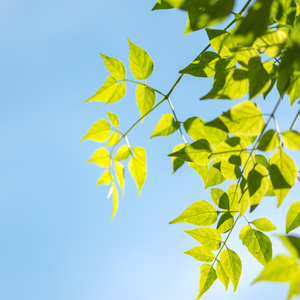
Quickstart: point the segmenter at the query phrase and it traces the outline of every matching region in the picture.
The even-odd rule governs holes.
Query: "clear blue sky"
[[[198,290],[200,262],[182,253],[198,244],[181,230],[193,227],[183,224],[171,225],[167,223],[200,198],[210,201],[210,189],[205,192],[200,177],[186,166],[173,175],[170,159],[166,156],[181,140],[178,132],[167,138],[149,138],[159,118],[170,110],[166,102],[129,135],[131,145],[146,147],[148,156],[148,178],[139,199],[133,179],[126,173],[126,197],[120,200],[120,206],[114,221],[110,224],[111,200],[106,200],[107,186],[94,186],[102,170],[95,165],[85,163],[99,145],[91,141],[79,142],[90,126],[105,115],[103,103],[84,103],[102,84],[108,74],[99,53],[118,58],[124,62],[129,75],[127,37],[150,53],[155,63],[155,71],[148,81],[150,85],[164,92],[168,91],[178,77],[178,71],[191,62],[208,42],[204,31],[184,36],[185,14],[178,11],[150,12],[155,1],[138,1],[66,0],[38,1],[2,0],[0,15],[1,40],[0,57],[0,134],[1,138],[0,155],[0,300],[115,300],[119,299],[142,300],[179,300],[194,299]],[[227,293],[218,281],[202,299],[213,299],[222,295],[222,299],[264,299],[284,299],[287,293],[287,285],[262,284],[249,285],[262,268],[237,238],[240,229],[243,221],[234,231],[228,245],[242,257],[243,273],[238,291],[234,293],[231,285]],[[226,101],[213,101],[199,102],[199,98],[209,90],[212,80],[186,76],[171,96],[180,121],[196,115],[208,121],[238,102]],[[270,216],[280,232],[284,233],[284,216],[293,200],[299,200],[296,187],[278,211],[275,198],[266,198],[251,218]],[[135,86],[129,83],[127,95],[122,101],[106,108],[120,116],[121,128],[125,131],[140,115],[135,103]],[[279,117],[281,129],[287,129],[291,121],[287,114],[296,114],[296,106],[290,109],[287,100],[282,104],[283,112]],[[256,99],[264,112],[270,112],[278,96],[275,91],[268,100]],[[284,251],[277,239],[271,234],[275,254]]]

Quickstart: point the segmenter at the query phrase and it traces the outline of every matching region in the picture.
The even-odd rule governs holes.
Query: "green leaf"
[[[270,29],[269,28],[265,34],[261,36],[255,41],[255,45],[256,45],[266,54],[271,57],[275,57],[280,54],[281,51],[284,47],[288,39],[287,34],[280,30],[275,31]]]
[[[269,173],[268,171],[263,165],[259,164],[255,164],[253,168],[251,168],[251,170],[246,178],[247,179],[251,206],[255,206],[259,204],[261,200],[265,195],[268,189],[269,182],[269,178],[268,177]]]
[[[210,92],[201,98],[199,100],[214,99],[239,99],[244,96],[249,92],[249,85],[248,72],[245,70],[237,69],[233,69],[219,75],[215,77],[213,87]]]
[[[291,150],[300,150],[300,135],[298,132],[291,130],[289,130],[282,133],[283,142],[286,147]]]
[[[269,182],[268,189],[265,195],[266,196],[275,196],[274,188],[272,184],[271,178],[269,178]]]
[[[146,86],[139,84],[136,89],[136,97],[137,105],[141,113],[141,116],[143,116],[150,111],[153,107],[155,103],[156,99],[156,95],[154,90]]]
[[[241,139],[245,142],[246,146],[253,145],[255,140],[256,140],[257,137],[255,136],[249,136],[251,137],[247,136],[240,136]]]
[[[206,135],[206,139],[215,147],[216,147],[222,142],[228,139],[228,134],[222,130],[218,128],[214,127],[204,126],[204,130]]]
[[[240,200],[239,198],[238,210],[240,211],[239,216],[239,218],[244,215],[244,214],[247,210],[250,205],[250,198],[248,184],[246,179],[244,177],[240,185],[241,195]]]
[[[147,173],[147,169],[146,164],[141,162],[141,161],[134,157],[132,157],[129,162],[129,163],[128,167],[131,174],[137,185],[138,189],[138,194],[140,195],[141,190],[146,178]]]
[[[217,265],[216,272],[218,277],[225,287],[226,291],[227,290],[230,282],[230,280],[225,271],[220,261],[218,259],[217,261]]]
[[[108,141],[106,145],[106,147],[116,144],[118,141],[119,143],[120,138],[120,134],[117,132],[113,132]]]
[[[292,298],[300,294],[300,268],[298,268],[296,272],[295,270],[294,276],[292,277],[290,286],[288,295],[287,300]]]
[[[232,212],[233,216],[235,212],[238,211],[238,202],[241,196],[241,190],[239,185],[237,184],[232,184],[228,187],[227,191],[227,193],[229,200],[229,210]]]
[[[220,218],[217,225],[217,231],[220,233],[224,233],[231,229],[232,228],[234,224],[234,220],[232,215],[230,213],[226,212]]]
[[[188,15],[188,19],[186,27],[184,34],[186,34],[218,23],[224,20],[229,15],[232,10],[234,4],[234,0],[223,0],[215,1],[211,0],[209,1],[205,0],[205,5],[199,8],[199,1],[195,1],[198,2],[198,9],[189,10]],[[188,2],[193,2],[191,1],[185,1]]]
[[[185,252],[184,253],[191,256],[196,259],[203,262],[211,262],[213,261],[215,257],[212,251],[208,248],[201,246],[197,246]]]
[[[109,170],[106,170],[100,177],[96,184],[97,185],[103,184],[107,185],[111,183],[113,181],[113,177],[111,173],[110,174]]]
[[[109,119],[113,126],[115,126],[117,129],[119,125],[119,120],[117,116],[118,115],[113,114],[115,113],[107,112],[106,110],[106,113]]]
[[[236,47],[232,49],[231,50],[231,51],[234,56],[234,57],[240,64],[243,68],[249,69],[253,66],[254,67],[258,67],[256,66],[261,65],[260,56],[261,56],[259,52],[255,48],[251,47]]]
[[[220,58],[220,56],[214,52],[209,52],[209,51],[199,55],[192,63],[185,68],[178,72],[183,74],[187,74],[198,77],[211,77],[215,75],[216,71],[216,66]]]
[[[205,124],[205,126],[214,127],[218,128],[224,131],[240,136],[256,136],[260,134],[264,128],[265,124],[262,114],[258,106],[252,101],[245,101],[233,107],[228,111],[224,113],[218,118],[212,121]]]
[[[210,166],[208,170],[208,174],[207,181],[205,187],[205,189],[212,186],[218,185],[225,181],[227,179],[220,173],[221,162],[217,160],[215,160]]]
[[[238,255],[233,251],[229,249],[226,249],[221,252],[220,256],[220,260],[224,270],[232,282],[234,287],[234,291],[236,290],[241,275],[242,267],[242,263]]]
[[[266,266],[267,263],[271,260],[272,260],[272,244],[268,236],[259,231],[252,229],[250,225],[246,225],[241,229],[239,238],[241,239],[243,244],[247,247],[249,251],[262,265]]]
[[[123,64],[120,60],[110,57],[103,55],[105,54],[99,54],[101,55],[103,59],[107,69],[111,74],[112,76],[118,80],[124,79],[126,78],[126,74],[124,65]]]
[[[117,211],[118,207],[118,192],[114,183],[113,182],[111,188],[112,186],[113,202],[113,206],[111,220],[112,221]]]
[[[271,80],[271,82],[270,86],[267,91],[266,90],[263,94],[264,99],[266,99],[267,95],[270,93],[274,86],[276,82],[277,78],[275,74],[276,69],[277,71],[277,66],[274,62],[270,61],[266,61],[268,62],[264,62],[263,65],[264,68],[267,72],[268,73]]]
[[[178,157],[186,161],[193,162],[200,165],[205,166],[210,162],[211,158],[209,157],[213,149],[212,148],[208,142],[205,139],[201,139],[180,150],[176,152],[170,154],[167,156]]]
[[[206,135],[204,129],[204,124],[207,123],[200,118],[198,117],[191,117],[185,121],[183,125],[184,125],[185,130],[189,135],[189,136],[195,140],[204,139],[206,139]]]
[[[286,93],[289,95],[290,101],[291,106],[296,100],[300,98],[300,77],[299,75],[295,75],[291,81],[288,87]]]
[[[207,5],[206,4],[207,0],[164,0],[164,2],[168,4],[172,7],[177,8],[188,11],[194,10],[198,10],[199,7]]]
[[[204,186],[206,185],[208,173],[208,166],[202,166],[195,164],[197,163],[189,162],[189,166],[192,168],[200,175],[203,180]]]
[[[272,231],[277,229],[275,226],[269,219],[265,218],[259,218],[251,222],[258,230],[266,232]]]
[[[298,202],[293,203],[289,209],[287,214],[286,221],[286,233],[288,233],[296,228],[300,226],[300,201],[296,201]]]
[[[175,120],[172,114],[164,114],[156,126],[154,131],[150,138],[150,139],[157,136],[166,136],[170,135],[179,129],[179,125]]]
[[[211,155],[211,158],[215,158],[228,161],[230,163],[236,165],[244,165],[247,159],[247,150],[246,146],[244,142],[241,138],[237,137],[233,137],[223,142],[221,142]]]
[[[102,101],[104,102],[109,100],[113,95],[115,91],[117,86],[117,82],[115,78],[110,76],[108,76],[105,83],[102,85],[94,95],[85,101],[85,103],[91,101]]]
[[[290,281],[293,277],[294,274],[298,267],[298,265],[294,259],[290,257],[283,255],[279,255],[267,264],[265,268],[261,273],[253,282],[254,283],[258,281],[267,281],[282,282],[286,282]]]
[[[280,139],[277,131],[273,130],[267,130],[269,131],[265,132],[260,141],[257,148],[260,150],[265,151],[272,151],[280,146]]]
[[[131,153],[130,148],[129,149],[128,145],[124,145],[120,147],[115,156],[113,159],[116,161],[121,161],[126,160],[129,156],[130,158]]]
[[[294,258],[300,258],[300,238],[295,236],[287,235],[278,235],[278,236],[287,248],[290,251]]]
[[[139,47],[134,44],[128,39],[129,47],[130,51],[129,56],[129,65],[134,77],[139,80],[144,80],[148,78],[152,73],[154,69],[154,64],[150,56],[146,51]]]
[[[235,43],[233,43],[231,39],[230,41],[231,34],[228,32],[224,30],[218,30],[214,29],[206,28],[206,31],[210,41],[210,43],[212,47],[221,57],[226,58],[233,56],[230,50],[231,49],[235,47]]]
[[[125,96],[126,92],[126,84],[127,83],[123,82],[119,84],[118,84],[115,89],[113,94],[110,98],[106,103],[105,106],[109,104],[114,103],[119,101]]]
[[[229,199],[227,193],[222,190],[218,188],[212,188],[211,191],[211,197],[213,201],[216,205],[222,209],[224,209],[229,210],[230,206]]]
[[[269,164],[267,158],[263,155],[255,155],[255,161],[260,164],[261,164],[265,167],[268,168],[269,166]]]
[[[217,221],[218,211],[211,204],[204,200],[201,200],[194,203],[190,206],[181,214],[176,218],[169,223],[170,224],[181,223],[187,223],[200,226],[208,226],[213,224]]]
[[[147,164],[146,159],[146,150],[144,148],[140,147],[132,147],[131,149],[135,157],[142,163]]]
[[[109,167],[110,165],[110,157],[108,151],[107,152],[106,148],[99,148],[99,149],[95,151],[95,152],[92,156],[87,162],[92,162],[102,167]]]
[[[277,198],[277,206],[279,207],[291,188],[295,183],[298,173],[297,167],[292,159],[288,155],[284,153],[282,149],[278,149],[270,158],[269,167],[269,171],[271,179],[275,194]]]
[[[124,196],[125,179],[124,169],[123,165],[120,163],[116,161],[115,160],[114,164],[116,175],[118,182],[122,190],[123,198]]]
[[[239,44],[250,45],[254,42],[256,38],[264,34],[268,27],[270,16],[270,11],[273,0],[257,0],[252,7],[248,10],[248,14],[242,21],[234,35],[235,41]]]
[[[216,250],[220,249],[221,245],[222,238],[220,233],[217,232],[216,229],[209,227],[202,227],[204,228],[199,228],[191,230],[186,230],[184,231],[194,238],[201,244],[206,247],[212,250]]]
[[[102,142],[106,141],[109,136],[110,132],[111,129],[109,123],[104,119],[102,119],[98,121],[89,129],[88,133],[79,141],[81,142],[86,139],[90,139],[97,142]]]
[[[181,159],[176,157],[172,157],[171,160],[172,158],[173,174],[183,165],[185,161]],[[174,147],[173,152],[175,152],[185,147],[185,144],[180,144]]]
[[[221,174],[226,178],[230,180],[236,180],[241,176],[241,172],[238,166],[234,164],[232,164],[225,160],[222,160],[221,163]]]
[[[158,0],[154,7],[153,6],[152,11],[157,10],[165,9],[169,9],[173,8],[173,7],[163,0]]]
[[[294,1],[292,0],[278,0],[273,2],[273,11],[276,13],[271,16],[276,20],[274,21],[278,22],[280,24],[284,24],[291,25],[293,26],[296,13],[296,5]],[[280,4],[281,14],[278,14],[277,12]]]
[[[206,264],[201,265],[200,278],[199,291],[197,296],[196,299],[197,300],[211,287],[217,278],[216,272],[212,265]]]

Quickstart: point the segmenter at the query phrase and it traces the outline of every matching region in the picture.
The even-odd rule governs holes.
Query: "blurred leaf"
[[[196,259],[203,262],[211,262],[213,261],[215,257],[212,251],[208,248],[201,246],[197,246],[185,252],[184,253],[191,256]]]
[[[111,74],[112,76],[118,80],[124,79],[126,78],[126,74],[124,65],[123,64],[120,60],[110,57],[103,55],[105,54],[99,54],[101,55],[103,59],[107,69]]]
[[[146,160],[146,150],[144,148],[140,147],[132,147],[131,149],[134,155],[140,162],[145,164],[147,163]]]
[[[120,147],[115,156],[113,159],[116,161],[121,161],[126,160],[129,156],[130,158],[131,153],[130,148],[129,149],[128,145],[124,145]]]
[[[122,190],[123,198],[124,196],[125,179],[124,169],[123,165],[120,163],[116,161],[115,160],[114,164],[116,175],[118,182]]]
[[[292,204],[288,211],[286,219],[286,232],[287,234],[291,231],[300,226],[300,201],[297,201]]]
[[[109,167],[110,165],[110,157],[108,151],[107,152],[106,148],[99,148],[99,149],[95,151],[95,152],[92,156],[87,162],[92,162],[102,167]]]
[[[206,28],[206,31],[210,41],[210,43],[212,47],[221,57],[226,58],[233,56],[230,50],[231,49],[235,47],[235,43],[232,42],[232,38],[230,41],[231,34],[228,32],[224,30],[218,30],[214,29]]]
[[[173,174],[183,165],[185,161],[181,159],[176,157],[172,157],[171,160],[172,158]],[[185,147],[185,144],[178,144],[180,145],[175,146],[173,150],[173,152],[175,152]]]
[[[103,184],[107,185],[111,183],[113,181],[113,177],[109,170],[106,170],[100,177],[96,184],[97,185]]]
[[[173,7],[163,0],[157,0],[157,2],[153,8],[152,7],[152,11],[157,10],[165,9],[169,9],[173,8]]]
[[[106,110],[106,113],[109,119],[113,126],[115,126],[117,129],[119,125],[119,120],[116,114],[115,114],[111,112],[107,112]]]
[[[278,236],[287,248],[295,258],[300,258],[300,238],[296,236],[286,235],[278,235]]]
[[[178,124],[175,120],[172,114],[164,114],[157,124],[153,133],[150,138],[152,138],[158,136],[166,136],[170,135],[179,129],[179,125]]]
[[[126,84],[127,83],[123,82],[119,84],[118,84],[115,89],[113,94],[112,95],[108,100],[105,105],[106,105],[120,101],[125,95],[126,93]]]
[[[291,150],[300,150],[300,134],[297,132],[293,130],[289,130],[282,133],[283,142],[286,147]]]
[[[102,142],[106,141],[109,136],[111,129],[109,123],[104,119],[102,119],[98,121],[89,129],[88,133],[79,141],[81,142],[86,139],[90,139],[97,142]]]
[[[275,19],[276,23],[277,21],[280,25],[281,24],[293,25],[296,13],[296,5],[294,1],[292,0],[276,0],[278,1],[273,1],[272,7],[273,13],[272,17]]]
[[[287,300],[292,298],[300,294],[300,268],[298,268],[297,271],[295,271],[293,278],[292,277],[291,282],[288,295]]]
[[[112,183],[112,187],[113,201],[113,206],[111,220],[112,221],[117,211],[118,207],[118,192],[114,183]]]
[[[108,141],[106,145],[106,147],[116,144],[118,141],[119,143],[120,138],[120,134],[117,132],[113,132]]]

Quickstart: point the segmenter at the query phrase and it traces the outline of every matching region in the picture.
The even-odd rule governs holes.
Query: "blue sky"
[[[99,145],[91,141],[79,142],[90,126],[105,116],[103,103],[84,103],[103,83],[108,74],[99,53],[118,58],[124,62],[129,75],[127,38],[149,52],[155,62],[155,71],[147,83],[166,93],[178,77],[178,72],[193,60],[209,41],[203,31],[183,36],[186,15],[179,11],[151,11],[154,1],[96,1],[92,0],[34,1],[2,0],[0,15],[1,40],[0,53],[1,81],[0,124],[1,141],[0,154],[0,185],[1,189],[0,208],[0,300],[62,300],[171,299],[175,300],[194,299],[198,291],[200,263],[182,253],[198,244],[181,230],[194,227],[185,224],[169,225],[168,222],[181,213],[187,206],[200,199],[210,200],[210,189],[205,193],[200,177],[186,166],[173,175],[170,160],[167,156],[181,140],[178,132],[169,137],[149,139],[157,122],[163,114],[171,112],[166,102],[129,135],[131,146],[141,146],[147,148],[148,176],[140,198],[132,178],[127,171],[125,199],[120,199],[119,209],[114,221],[110,224],[111,200],[106,199],[108,188],[94,185],[103,170],[86,162]],[[234,231],[228,245],[242,257],[243,271],[239,289],[234,293],[231,285],[227,293],[218,281],[202,299],[218,297],[225,299],[260,299],[263,295],[273,299],[285,299],[288,286],[259,283],[250,287],[250,283],[263,268],[249,253],[238,238],[239,229],[246,224],[240,224]],[[211,101],[199,102],[199,98],[209,90],[212,80],[185,76],[171,96],[180,121],[196,115],[208,121],[238,102],[224,101]],[[292,202],[299,199],[296,186],[278,210],[275,198],[266,198],[251,218],[269,216],[282,234],[284,230],[284,216]],[[135,85],[129,83],[126,98],[105,108],[119,115],[121,127],[124,131],[140,116],[135,101]],[[286,98],[279,117],[279,127],[284,130],[288,128],[296,111],[296,104],[291,109]],[[271,111],[278,94],[274,91],[268,100],[256,99],[264,112]],[[271,234],[275,254],[284,251],[277,239]]]

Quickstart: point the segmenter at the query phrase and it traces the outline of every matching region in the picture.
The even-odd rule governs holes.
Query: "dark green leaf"
[[[152,11],[157,10],[165,9],[169,9],[173,8],[172,6],[163,0],[157,0],[157,2],[153,8],[152,7]]]
[[[229,210],[230,206],[229,199],[227,193],[220,189],[216,188],[212,188],[211,191],[211,197],[214,203],[219,207],[223,209]]]
[[[172,157],[173,174],[183,165],[185,161],[181,159],[176,157]],[[175,152],[185,147],[185,144],[180,144],[174,147],[173,152]]]
[[[280,235],[278,236],[284,244],[294,257],[299,258],[300,258],[300,238],[296,236],[286,235]]]

